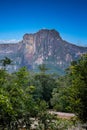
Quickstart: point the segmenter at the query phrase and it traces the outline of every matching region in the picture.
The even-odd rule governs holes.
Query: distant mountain
[[[84,53],[87,53],[87,47],[83,47],[77,46],[66,41],[65,41],[61,38],[59,33],[55,30],[42,29],[36,33],[32,34],[26,34],[23,36],[23,40],[17,43],[13,44],[0,44],[0,59],[3,59],[4,57],[8,57],[12,59],[14,62],[14,64],[10,66],[7,66],[7,69],[13,71],[17,70],[21,67],[23,66],[27,66],[28,69],[31,69],[35,71],[38,71],[38,65],[45,63],[48,68],[49,68],[49,72],[54,72],[63,73],[65,69],[69,66],[71,61],[76,60]]]

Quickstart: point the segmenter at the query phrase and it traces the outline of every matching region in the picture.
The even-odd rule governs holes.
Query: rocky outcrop
[[[21,67],[23,66],[27,66],[29,68],[27,69],[32,69],[35,71],[39,70],[38,69],[38,65],[43,63],[47,65],[48,68],[50,68],[49,72],[54,72],[63,73],[65,68],[67,68],[70,64],[71,61],[76,60],[84,53],[87,53],[87,48],[85,47],[80,47],[73,44],[69,43],[65,41],[61,38],[59,33],[55,30],[54,30],[43,29],[38,32],[33,34],[26,34],[23,36],[23,40],[18,43],[14,44],[0,44],[0,59],[5,58],[3,57],[7,56],[12,59],[13,59],[14,63],[15,69],[16,70]]]

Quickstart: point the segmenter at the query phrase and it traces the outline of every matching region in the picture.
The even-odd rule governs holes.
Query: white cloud
[[[0,43],[3,43],[1,44],[6,43],[17,43],[21,40],[13,39],[9,39],[11,40],[0,40]]]

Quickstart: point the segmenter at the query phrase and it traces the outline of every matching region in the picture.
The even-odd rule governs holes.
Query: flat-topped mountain
[[[83,53],[87,53],[87,47],[80,47],[63,40],[58,32],[55,30],[42,29],[36,33],[32,34],[26,34],[23,36],[23,40],[18,43],[14,44],[0,44],[0,59],[3,59],[4,57],[8,57],[12,59],[14,62],[15,63],[7,68],[8,69],[12,70],[16,70],[19,68],[23,66],[27,66],[28,69],[33,69],[31,70],[37,71],[38,65],[45,63],[47,67],[50,68],[49,72],[56,72],[60,73],[64,72],[65,69],[69,66],[71,61],[78,59]]]

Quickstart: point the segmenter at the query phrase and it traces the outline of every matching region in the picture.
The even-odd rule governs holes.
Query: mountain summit
[[[28,69],[33,69],[31,70],[37,71],[38,69],[38,65],[39,65],[44,63],[48,67],[50,72],[54,72],[63,73],[65,69],[69,66],[71,61],[76,60],[84,53],[87,53],[87,47],[80,47],[63,40],[58,32],[55,30],[42,29],[36,33],[32,34],[26,34],[23,36],[23,40],[18,43],[14,44],[0,44],[0,59],[3,59],[5,56],[10,58],[14,61],[14,65],[12,66],[8,66],[8,68],[6,69],[12,68],[12,70],[16,70],[21,67],[23,66],[27,66]]]

